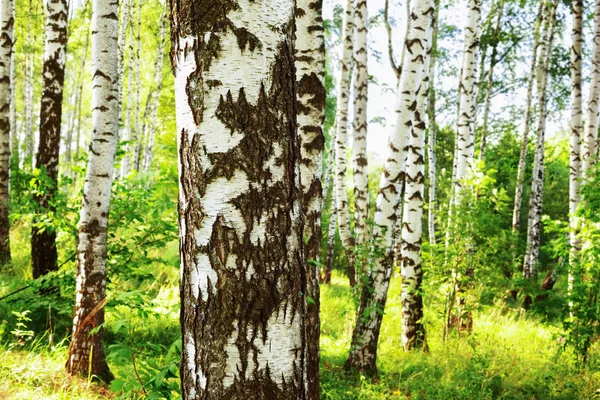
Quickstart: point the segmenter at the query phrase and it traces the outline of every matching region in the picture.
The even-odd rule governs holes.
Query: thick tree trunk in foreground
[[[367,122],[368,76],[367,61],[368,57],[367,40],[368,13],[366,0],[357,0],[354,12],[355,42],[353,47],[354,55],[355,78],[354,83],[354,109],[353,132],[353,164],[355,219],[354,229],[356,244],[361,245],[365,243],[368,235],[369,195],[368,180],[367,143]]]
[[[549,14],[549,18],[540,47],[540,58],[538,64],[537,80],[538,84],[538,118],[537,137],[532,180],[532,184],[528,225],[527,242],[523,265],[523,274],[526,279],[536,278],[537,274],[537,266],[540,244],[542,224],[542,211],[543,195],[544,173],[544,154],[545,130],[547,111],[546,90],[548,78],[548,70],[550,62],[557,6],[557,0],[555,1]]]
[[[66,368],[72,374],[92,374],[104,380],[113,379],[105,360],[103,342],[103,328],[91,336],[90,330],[104,323],[104,307],[106,300],[106,267],[108,216],[116,150],[118,137],[119,109],[117,101],[118,92],[117,85],[117,29],[118,3],[111,0],[93,0],[92,25],[92,134],[80,216],[77,255],[77,277],[75,313],[71,343]]]
[[[582,155],[582,174],[584,178],[587,178],[591,169],[595,164],[597,151],[596,147],[598,138],[598,116],[600,108],[600,14],[600,1],[595,1],[594,28],[594,34],[592,52],[592,69],[589,96],[588,97],[588,104],[586,112],[586,119],[583,142]]]
[[[306,383],[315,379],[307,375],[306,310],[306,273],[302,239],[303,227],[299,176],[300,146],[296,129],[296,97],[294,67],[294,2],[289,0],[269,0],[262,2],[236,2],[179,0],[172,2],[171,56],[175,79],[179,149],[179,216],[181,261],[181,316],[183,348],[181,364],[181,389],[183,399],[317,399],[319,394],[310,392]]]
[[[398,122],[403,129],[395,129],[389,143],[388,155],[380,181],[373,230],[373,241],[380,248],[368,277],[368,281],[363,288],[355,327],[353,332],[350,352],[345,368],[360,368],[370,372],[376,371],[377,344],[387,296],[393,261],[393,235],[400,192],[399,183],[403,180],[405,155],[404,149],[407,145],[407,140],[413,131],[414,106],[424,112],[424,104],[420,105],[415,104],[418,92],[427,74],[425,60],[428,56],[433,8],[432,0],[416,0],[412,10],[413,19],[408,36],[405,41],[406,52],[401,80],[397,93],[398,109]],[[425,102],[426,96],[418,96],[418,101]]]
[[[39,206],[40,214],[54,214],[56,210],[53,201],[57,187],[61,127],[62,119],[63,87],[65,74],[68,8],[66,0],[49,0],[45,3],[47,8],[46,27],[46,38],[43,67],[42,96],[40,110],[40,137],[36,159],[36,168],[44,170],[50,183],[42,195],[35,198]],[[52,226],[46,226],[39,228],[33,226],[32,231],[31,246],[33,277],[36,278],[58,269],[56,241],[56,232]],[[42,220],[48,219],[45,215]],[[40,216],[35,216],[38,221]]]
[[[143,161],[142,168],[144,172],[148,172],[151,166],[154,149],[155,137],[156,132],[157,114],[159,103],[160,94],[163,82],[163,64],[165,41],[167,18],[166,9],[161,14],[160,20],[159,39],[159,43],[156,54],[156,63],[154,73],[154,80],[156,85],[150,97],[150,101],[149,105],[150,109],[148,113],[149,117],[147,123],[145,118],[143,131],[144,133],[147,126],[148,131],[145,135],[147,138],[147,142],[144,148]]]
[[[579,251],[579,241],[577,237],[578,221],[575,214],[580,201],[580,195],[579,191],[581,174],[581,143],[582,121],[582,75],[581,68],[583,37],[582,33],[583,23],[583,0],[575,0],[572,5],[573,24],[572,35],[571,58],[571,81],[572,85],[571,100],[571,118],[570,125],[571,129],[570,142],[569,208],[570,234],[570,266],[568,277],[568,293],[571,294],[573,285],[573,280],[572,269]]]
[[[0,267],[11,261],[10,247],[9,198],[10,152],[10,134],[11,130],[10,121],[11,81],[11,60],[13,56],[13,43],[14,21],[12,13],[12,0],[1,0],[0,3]]]
[[[540,2],[538,8],[534,32],[533,43],[533,49],[528,82],[525,108],[524,125],[521,138],[521,145],[517,176],[513,211],[512,228],[513,234],[518,234],[520,227],[521,207],[522,203],[524,179],[526,166],[528,138],[531,119],[532,101],[532,96],[534,84],[536,80],[536,72],[537,60],[541,26],[543,21],[544,3]]]
[[[326,90],[324,85],[325,73],[325,49],[322,12],[322,0],[297,0],[296,5],[296,30],[295,53],[297,108],[297,129],[300,141],[300,173],[302,192],[302,203],[305,219],[303,237],[306,244],[305,253],[307,294],[310,298],[307,303],[306,330],[308,392],[311,397],[318,398],[320,393],[319,376],[320,299],[318,262],[320,254],[322,234],[321,229],[321,214],[322,192],[321,178],[322,172],[322,156],[324,148],[323,128],[325,115]]]
[[[343,38],[343,50],[341,62],[341,69],[338,84],[338,97],[336,115],[336,125],[337,129],[336,138],[335,188],[336,192],[336,207],[340,237],[347,256],[349,281],[351,286],[356,285],[355,258],[353,253],[354,247],[354,239],[351,234],[346,186],[346,168],[347,163],[346,158],[346,151],[348,139],[347,127],[348,125],[348,105],[350,89],[352,54],[353,45],[352,41],[354,28],[353,25],[353,0],[348,0],[345,15]]]

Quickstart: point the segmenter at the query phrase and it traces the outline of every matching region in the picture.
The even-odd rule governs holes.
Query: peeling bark
[[[301,150],[296,128],[296,90],[293,41],[295,3],[288,0],[272,0],[264,2],[171,0],[171,59],[174,72],[179,150],[179,214],[181,269],[181,317],[183,348],[181,366],[182,397],[188,399],[313,399],[308,389],[306,327],[307,281],[302,239],[303,227],[299,173]]]
[[[117,63],[118,51],[117,40],[118,2],[110,0],[94,0],[92,8],[92,131],[87,172],[84,185],[82,206],[80,215],[77,254],[77,271],[75,313],[72,338],[66,367],[69,373],[87,375],[88,371],[102,380],[109,381],[113,377],[105,360],[103,342],[103,327],[91,336],[90,331],[104,323],[104,305],[106,301],[106,268],[108,217],[118,135],[119,113],[117,79],[118,67]]]
[[[36,217],[36,221],[50,219],[47,215],[40,217],[40,214],[53,214],[57,211],[53,201],[57,187],[62,115],[63,91],[65,70],[67,39],[67,27],[68,9],[66,0],[49,0],[45,3],[47,8],[46,25],[46,40],[44,54],[42,86],[42,96],[40,110],[40,136],[36,158],[36,168],[44,171],[50,183],[43,194],[35,197],[39,207],[39,213]],[[40,229],[34,226],[32,229],[31,248],[33,275],[34,279],[58,269],[56,242],[56,232],[53,226],[45,226]]]

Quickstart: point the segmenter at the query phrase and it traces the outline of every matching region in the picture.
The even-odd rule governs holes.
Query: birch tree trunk
[[[88,371],[103,380],[108,381],[113,378],[105,359],[103,343],[103,327],[91,336],[90,331],[104,323],[104,306],[106,302],[106,266],[108,219],[111,189],[114,173],[114,166],[118,137],[119,113],[117,79],[118,66],[117,31],[118,2],[110,0],[93,0],[92,19],[92,134],[80,216],[77,255],[77,275],[75,313],[71,343],[66,367],[69,373],[87,375]]]
[[[348,0],[345,15],[343,35],[343,50],[341,62],[341,69],[338,84],[339,91],[337,103],[336,118],[336,125],[337,129],[336,140],[336,160],[335,167],[336,181],[335,185],[336,195],[336,206],[340,238],[345,249],[348,261],[348,275],[351,288],[356,285],[355,258],[353,253],[354,243],[354,239],[351,234],[349,217],[348,202],[346,188],[346,150],[348,138],[347,130],[348,122],[348,105],[350,88],[352,52],[353,46],[353,0]]]
[[[306,331],[308,392],[310,398],[320,398],[319,364],[320,310],[319,263],[322,236],[321,229],[321,214],[322,192],[321,180],[322,170],[322,156],[324,148],[324,140],[323,131],[325,115],[326,92],[324,83],[325,75],[325,48],[322,13],[322,0],[297,0],[295,15],[296,30],[295,53],[297,108],[297,126],[300,142],[300,158],[299,163],[302,194],[302,203],[305,219],[303,237],[306,244],[305,250],[307,295],[311,298],[307,302]]]
[[[366,0],[356,0],[354,15],[355,34],[354,54],[355,77],[354,84],[354,108],[353,131],[353,164],[355,219],[354,229],[356,244],[361,245],[365,243],[368,234],[367,229],[368,225],[369,205],[367,143],[367,111],[368,89],[368,74],[367,63],[368,59],[367,36],[368,13]]]
[[[572,84],[571,101],[571,119],[570,124],[571,128],[570,143],[569,217],[570,227],[570,266],[568,277],[568,294],[570,295],[572,291],[574,278],[572,271],[580,246],[577,236],[578,225],[578,220],[575,214],[580,201],[580,195],[579,191],[581,175],[581,143],[582,121],[582,65],[581,67],[583,38],[582,32],[583,26],[583,0],[575,0],[572,5],[573,24],[572,33],[571,60],[571,80]],[[570,301],[569,305],[571,308],[572,304]]]
[[[10,247],[9,196],[10,161],[10,134],[11,130],[10,121],[11,81],[11,60],[13,56],[13,43],[14,21],[12,10],[13,7],[12,0],[0,0],[0,267],[11,261]]]
[[[598,121],[600,94],[600,1],[595,1],[594,26],[594,34],[592,52],[592,67],[590,87],[586,112],[586,119],[583,142],[582,157],[582,175],[586,179],[591,169],[595,165],[597,148],[596,147],[598,138]]]
[[[479,32],[480,10],[481,5],[480,0],[468,0],[468,15],[463,48],[463,58],[460,82],[459,110],[458,112],[456,149],[454,157],[456,170],[454,174],[452,207],[456,207],[461,203],[464,180],[468,177],[473,166],[474,156],[474,133],[476,101],[477,58],[479,47]]]
[[[542,224],[541,218],[542,214],[544,174],[544,156],[545,126],[547,114],[546,91],[551,53],[556,14],[557,4],[558,0],[554,0],[550,13],[546,31],[544,34],[544,38],[540,44],[540,58],[538,63],[537,80],[538,103],[539,107],[538,116],[537,138],[536,145],[532,183],[526,250],[523,265],[523,270],[524,278],[531,279],[537,277],[537,265],[540,243]]]
[[[402,286],[402,343],[405,350],[427,349],[425,328],[423,322],[423,303],[421,292],[423,277],[422,260],[421,255],[423,206],[424,202],[425,158],[426,105],[429,88],[429,79],[428,75],[431,49],[433,17],[429,17],[425,26],[426,38],[422,43],[425,47],[421,81],[416,93],[416,109],[414,113],[411,133],[408,137],[406,156],[405,188],[404,192],[402,226],[401,249],[402,260],[401,264]],[[433,2],[429,0],[429,4],[433,6]]]
[[[324,176],[324,180],[322,196],[322,209],[325,209],[325,203],[331,188],[331,196],[330,215],[328,223],[327,236],[327,244],[324,267],[324,271],[321,282],[325,284],[330,284],[334,258],[335,254],[335,239],[337,224],[336,194],[335,181],[333,178],[333,173],[335,166],[336,134],[337,128],[333,126],[328,154],[327,163],[327,168]]]
[[[10,62],[10,91],[11,95],[9,113],[10,130],[11,150],[11,168],[14,166],[17,170],[19,166],[20,154],[19,147],[20,143],[19,138],[19,131],[17,126],[16,105],[16,78],[14,49],[15,39],[15,29],[14,25],[15,17],[15,6],[14,1],[11,1],[11,15],[13,22],[11,35],[12,41],[12,54]]]
[[[42,85],[42,96],[40,110],[40,135],[36,160],[36,168],[45,171],[50,184],[45,189],[41,195],[35,197],[39,207],[39,214],[34,218],[37,222],[49,219],[56,211],[53,201],[57,187],[59,157],[62,116],[63,88],[65,73],[67,38],[67,27],[68,9],[66,0],[47,0],[46,5],[47,9],[45,42]],[[32,230],[31,247],[33,278],[37,278],[57,269],[56,231],[53,226],[47,226],[37,227],[33,225]]]
[[[485,98],[484,103],[484,110],[480,143],[479,156],[479,160],[484,160],[488,133],[488,124],[491,102],[491,96],[494,80],[494,68],[496,64],[497,52],[500,31],[504,5],[504,0],[499,0],[496,12],[496,20],[494,28],[494,41],[492,44],[492,50],[490,58],[490,64],[488,72]]]
[[[371,372],[376,371],[377,346],[393,261],[393,234],[399,200],[399,184],[405,172],[403,167],[405,155],[404,149],[407,145],[407,140],[414,127],[413,122],[415,102],[419,88],[427,74],[425,60],[430,49],[430,40],[433,10],[432,0],[415,0],[413,5],[411,27],[405,41],[406,53],[399,87],[397,92],[398,110],[398,119],[403,129],[395,129],[390,139],[387,159],[381,177],[377,199],[373,230],[373,242],[380,248],[373,260],[373,266],[367,277],[368,281],[362,289],[356,324],[353,332],[351,346],[346,368],[358,368]],[[422,101],[426,98],[422,95],[418,99]],[[423,106],[416,105],[420,110],[424,110]]]
[[[135,37],[133,27],[132,17],[128,27],[130,34],[128,53],[127,76],[127,101],[125,115],[125,121],[121,140],[124,142],[123,149],[124,154],[121,163],[121,167],[120,176],[123,178],[129,174],[131,167],[131,144],[133,136],[132,133],[132,118],[135,118],[134,111],[134,67],[134,43]],[[132,12],[132,5],[130,2],[130,15]]]
[[[427,144],[428,160],[428,176],[429,180],[428,197],[429,202],[428,213],[428,224],[429,242],[432,246],[436,244],[436,223],[435,223],[437,204],[437,159],[435,149],[437,138],[436,111],[436,104],[435,71],[438,48],[437,43],[439,20],[439,12],[440,0],[434,0],[434,6],[432,44],[432,50],[430,55],[429,68],[429,83],[427,107],[428,125],[428,140]]]
[[[118,42],[117,63],[118,69],[116,86],[118,93],[119,121],[121,121],[121,113],[123,101],[123,80],[125,69],[125,56],[127,33],[129,25],[130,12],[131,10],[130,0],[123,0],[121,3],[121,17],[119,21]],[[123,127],[119,123],[119,137],[122,136]]]
[[[543,6],[544,2],[539,2],[538,10],[535,24],[533,42],[533,49],[528,81],[525,109],[524,124],[521,139],[521,144],[518,168],[513,211],[512,228],[513,234],[518,234],[520,227],[520,218],[523,192],[524,178],[526,166],[528,137],[531,119],[532,99],[533,87],[536,80],[536,74],[537,58],[540,35],[540,31],[544,18]]]
[[[156,55],[156,61],[154,73],[154,79],[156,86],[151,95],[150,104],[149,119],[147,125],[144,125],[148,128],[147,137],[147,144],[144,149],[143,164],[143,171],[148,172],[150,168],[152,160],[154,148],[156,128],[157,114],[159,103],[160,94],[163,82],[163,74],[162,76],[165,41],[167,18],[166,8],[161,14],[160,20],[159,37],[159,42]]]
[[[179,149],[179,215],[181,262],[182,341],[181,380],[182,397],[186,399],[317,399],[317,395],[310,392],[307,383],[314,378],[307,375],[305,320],[307,295],[302,236],[303,224],[298,164],[300,149],[296,126],[294,59],[294,2],[289,0],[270,0],[259,2],[207,0],[203,2],[187,1],[171,2],[171,56],[175,79]]]
[[[27,170],[31,170],[33,165],[34,139],[33,121],[34,117],[33,108],[34,69],[34,52],[32,49],[35,43],[35,37],[32,37],[34,30],[31,22],[34,14],[37,10],[34,9],[32,0],[29,0],[29,9],[30,15],[27,21],[27,47],[25,73],[23,97],[24,95],[24,126],[23,145],[24,149],[23,164],[23,168]]]

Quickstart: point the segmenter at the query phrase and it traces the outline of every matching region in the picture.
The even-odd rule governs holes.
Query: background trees
[[[167,398],[203,393],[250,397],[259,393],[308,398],[370,398],[590,398],[600,384],[591,367],[598,360],[597,255],[597,169],[595,165],[595,89],[594,4],[499,1],[373,2],[334,2],[243,2],[123,1],[106,14],[92,12],[98,1],[73,1],[61,18],[68,22],[61,117],[47,132],[48,88],[59,89],[44,72],[44,46],[58,46],[45,27],[58,28],[45,10],[63,3],[30,0],[14,3],[13,67],[0,81],[7,88],[10,154],[10,260],[0,272],[0,398],[46,398],[63,386],[63,397],[99,396]],[[34,279],[31,232],[46,237],[55,233],[56,256],[33,250],[52,270]],[[89,23],[100,16],[108,18],[110,61],[98,59],[98,30]],[[116,379],[105,389],[65,379],[64,360],[74,373]],[[0,14],[9,20],[13,8],[1,2]],[[178,222],[182,239],[181,256],[177,234]]]

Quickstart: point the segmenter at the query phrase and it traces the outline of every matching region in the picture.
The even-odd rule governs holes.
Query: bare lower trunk
[[[80,216],[77,252],[77,275],[75,313],[71,343],[66,368],[72,374],[92,374],[105,381],[112,379],[104,354],[103,337],[103,327],[91,334],[93,329],[101,326],[104,322],[104,306],[106,302],[106,263],[109,203],[114,172],[114,164],[118,138],[119,108],[117,100],[118,93],[117,84],[117,27],[118,3],[110,0],[95,0],[93,4],[92,21],[92,134]]]
[[[529,132],[529,128],[531,120],[532,98],[533,89],[536,78],[537,52],[538,53],[540,30],[543,19],[543,2],[539,2],[534,33],[533,49],[528,82],[525,108],[524,125],[521,138],[521,144],[514,201],[512,225],[513,234],[517,234],[520,228],[520,218],[523,192],[524,178],[526,166],[527,148]]]
[[[305,319],[307,282],[302,238],[303,224],[299,176],[300,146],[296,129],[296,89],[294,69],[294,1],[270,0],[262,2],[227,2],[208,0],[203,2],[171,1],[171,57],[175,78],[179,151],[179,217],[181,264],[181,294],[182,356],[180,372],[182,397],[186,399],[317,399],[306,384],[314,378],[308,375]]]
[[[336,191],[336,206],[339,230],[341,240],[346,252],[348,263],[348,274],[350,286],[356,285],[355,258],[353,253],[354,249],[354,239],[351,234],[346,187],[346,151],[348,139],[347,129],[348,123],[348,105],[350,89],[351,67],[351,58],[353,45],[352,40],[354,28],[353,27],[353,0],[348,0],[345,17],[343,36],[343,53],[341,63],[341,69],[338,87],[339,91],[336,114],[336,125],[337,129],[336,140],[336,158],[335,169],[336,181],[335,185]]]
[[[551,53],[556,14],[557,0],[555,1],[549,14],[549,20],[544,35],[545,36],[540,45],[540,58],[538,64],[537,80],[538,84],[538,102],[539,106],[538,117],[537,137],[533,172],[532,177],[532,185],[528,226],[527,243],[523,266],[523,274],[526,279],[536,278],[537,274],[537,264],[540,244],[542,224],[541,218],[542,214],[544,174],[544,158],[545,126],[547,113],[546,96],[546,91]]]
[[[425,62],[430,46],[433,3],[429,0],[418,0],[413,2],[411,27],[405,42],[407,52],[397,93],[399,129],[394,129],[390,137],[388,155],[381,177],[377,199],[373,230],[372,240],[378,251],[373,257],[373,265],[367,276],[367,280],[362,290],[355,328],[354,328],[349,356],[346,362],[346,368],[359,368],[369,372],[376,372],[377,346],[393,262],[393,235],[399,203],[399,189],[404,176],[405,148],[414,150],[406,145],[413,131],[426,128],[420,118],[415,116],[415,106],[424,113],[424,104],[418,105],[419,101],[425,101],[426,95],[416,96],[427,74]],[[419,128],[415,128],[413,122],[415,118],[419,121]],[[426,88],[421,89],[426,92]]]
[[[39,208],[39,214],[35,216],[37,222],[51,219],[56,211],[54,199],[57,187],[59,156],[62,116],[63,88],[65,73],[68,10],[66,0],[47,1],[46,42],[44,52],[42,95],[40,111],[40,135],[38,149],[36,157],[36,168],[45,171],[49,183],[41,195],[36,197]],[[33,277],[36,278],[58,269],[56,241],[56,231],[53,225],[38,227],[34,225],[32,229],[31,248]]]
[[[12,13],[13,5],[11,0],[1,0],[0,3],[0,267],[11,261],[10,246],[9,199],[10,155],[10,134],[11,130],[10,121],[10,102],[12,98],[11,91],[11,62],[13,55],[13,45],[14,19]]]

